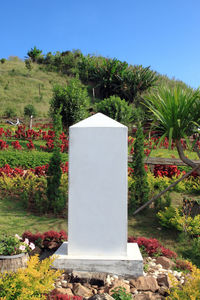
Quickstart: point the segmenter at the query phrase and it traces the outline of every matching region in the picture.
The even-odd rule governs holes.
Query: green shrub
[[[15,150],[10,150],[10,149],[5,151],[1,151],[0,160],[0,167],[4,166],[5,164],[9,164],[9,166],[13,168],[16,167],[21,167],[25,169],[33,168],[47,164],[49,164],[50,159],[52,155],[52,153],[44,152],[40,152],[35,150],[29,151],[23,151],[23,155],[21,151]],[[66,162],[68,159],[68,154],[62,152],[61,157],[62,162]]]
[[[166,207],[163,211],[158,212],[157,215],[159,219],[159,222],[163,227],[168,228],[172,228],[173,226],[171,222],[171,220],[175,217],[176,213],[175,208],[171,206],[170,207]]]
[[[127,293],[125,288],[121,287],[118,287],[112,290],[112,297],[116,300],[132,300],[132,295],[131,293]]]
[[[200,269],[196,268],[195,266],[191,266],[192,268],[192,273],[187,278],[186,282],[182,285],[179,284],[177,280],[176,281],[172,274],[169,274],[170,280],[173,286],[170,291],[170,295],[167,298],[167,299],[172,300],[188,300],[192,299],[196,300],[200,299]]]
[[[4,112],[4,114],[7,118],[11,118],[16,116],[16,109],[13,107],[7,107]]]
[[[62,108],[62,106],[54,115],[53,117],[55,134],[54,145],[53,153],[51,158],[47,174],[47,196],[49,203],[49,210],[55,212],[53,213],[58,213],[62,211],[65,207],[65,198],[62,194],[60,188],[62,172],[61,167],[61,163],[60,142],[59,137],[62,131],[62,125],[60,112]]]
[[[3,58],[1,60],[0,58],[0,62],[3,64],[7,61],[5,60],[7,59]]]
[[[140,124],[139,123],[138,129],[136,134],[136,138],[134,144],[134,148],[133,161],[132,165],[134,172],[134,183],[132,186],[130,204],[130,210],[129,208],[130,214],[135,211],[135,209],[141,206],[148,201],[149,193],[149,188],[147,178],[147,172],[145,171],[144,164],[144,141],[143,130]]]
[[[183,256],[184,257],[191,260],[193,264],[195,264],[199,269],[200,267],[200,237],[196,237],[198,238],[194,238],[188,242],[188,243],[184,245],[184,247],[181,252],[181,253]]]
[[[0,274],[0,299],[20,300],[37,299],[46,299],[46,294],[50,292],[53,288],[53,285],[56,279],[61,276],[61,270],[55,270],[50,268],[54,260],[52,257],[46,259],[40,262],[38,256],[39,255],[35,255],[30,258],[28,262],[27,268],[23,269],[19,269],[18,271],[9,273]]]
[[[29,104],[25,106],[24,109],[24,116],[26,116],[30,117],[32,115],[34,117],[36,117],[37,113],[35,107],[31,104]]]
[[[180,209],[176,208],[168,207],[166,207],[164,211],[160,211],[157,215],[159,219],[162,226],[170,228],[176,228],[178,231],[183,232],[190,236],[196,236],[200,235],[200,215],[198,215],[193,218],[192,217],[188,215],[182,214]]]
[[[52,118],[57,111],[62,107],[61,111],[62,121],[63,127],[67,128],[75,123],[84,119],[88,117],[89,99],[87,91],[78,78],[72,78],[68,83],[67,87],[63,87],[58,85],[54,87],[53,92],[53,97],[50,103],[50,114]]]
[[[125,125],[129,125],[132,119],[133,111],[133,110],[132,106],[128,105],[128,104],[123,98],[123,101],[120,97],[116,96],[111,96],[108,98],[103,100],[96,104],[96,108],[95,108],[97,112],[100,112],[117,121]]]
[[[12,177],[4,176],[0,176],[0,195],[2,198],[6,197],[12,200],[16,200],[21,202],[25,209],[27,209],[32,212],[41,214],[49,211],[49,201],[47,197],[47,178],[44,176],[39,177],[31,172],[26,174],[26,176],[19,176]],[[68,179],[68,175],[66,174],[62,174],[61,181],[60,192],[61,196],[66,204],[67,199],[68,183],[67,185]],[[66,214],[66,210],[63,210],[63,214]],[[60,209],[60,205],[58,205],[58,209]]]

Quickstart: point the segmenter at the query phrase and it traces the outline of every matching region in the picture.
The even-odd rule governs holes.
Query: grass
[[[12,235],[16,233],[21,235],[23,232],[28,230],[34,233],[39,232],[44,232],[49,230],[53,230],[58,231],[63,230],[67,231],[67,220],[62,218],[57,218],[51,215],[37,216],[29,212],[25,211],[23,207],[20,202],[12,201],[6,199],[0,199],[0,234],[6,233]],[[162,229],[156,217],[156,213],[151,209],[147,209],[146,211],[140,213],[134,217],[130,217],[128,223],[128,236],[143,236],[149,238],[155,238],[159,240],[164,246],[178,253],[181,245],[178,241],[178,233],[173,230],[168,230]],[[182,197],[177,193],[173,192],[172,194],[173,204],[178,205],[181,201]]]
[[[28,230],[32,232],[45,232],[49,230],[54,230],[58,231],[62,230],[66,230],[66,220],[50,216],[37,216],[25,211],[20,202],[16,202],[5,199],[0,199],[0,234],[6,233],[7,234],[13,235],[17,233],[21,235],[23,232]]]
[[[49,108],[49,102],[52,97],[52,89],[55,84],[66,85],[68,77],[58,73],[52,72],[47,72],[41,69],[41,65],[33,64],[33,68],[31,72],[26,69],[25,64],[22,60],[17,59],[13,61],[6,60],[5,64],[0,64],[0,93],[1,97],[0,102],[0,116],[4,115],[5,110],[10,107],[16,110],[16,116],[23,116],[24,107],[28,104],[33,104],[37,111],[39,116],[47,116]]]
[[[153,149],[151,152],[151,153],[150,157],[154,157],[169,158],[176,158],[180,159],[178,154],[177,150],[173,149],[175,150],[161,149]],[[195,160],[199,160],[197,154],[195,152],[187,150],[184,151],[184,152],[186,156],[188,156],[190,159]]]

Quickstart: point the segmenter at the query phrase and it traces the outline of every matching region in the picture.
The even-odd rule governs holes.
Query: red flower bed
[[[49,165],[48,164],[41,166],[36,167],[35,169],[31,168],[32,169],[26,170],[26,171],[20,168],[11,168],[7,163],[5,166],[0,168],[0,176],[4,176],[5,175],[9,177],[14,177],[17,175],[24,176],[27,172],[28,171],[33,173],[38,176],[46,176],[47,174],[48,169]],[[68,173],[68,162],[66,162],[61,164],[62,173]]]
[[[2,140],[0,140],[0,149],[3,150],[8,148],[9,146],[10,145],[6,144],[6,142]]]
[[[181,173],[181,171],[176,167],[178,166],[172,165],[156,165],[154,168],[154,176],[157,177],[166,177],[164,176],[171,178],[175,176],[178,177]]]
[[[20,144],[19,145],[19,141],[14,141],[10,144],[12,145],[14,149],[21,150],[22,148]]]
[[[29,231],[24,232],[22,236],[24,238],[22,239],[28,238],[30,242],[32,242],[38,246],[42,248],[51,249],[57,248],[64,242],[62,241],[66,241],[68,238],[65,231],[63,230],[62,230],[59,232],[57,232],[52,230],[41,234],[42,233],[38,233],[34,234]]]
[[[5,175],[9,177],[15,177],[17,175],[23,176],[24,174],[24,170],[19,168],[11,168],[7,163],[5,166],[0,168],[0,176],[4,176]]]
[[[144,249],[144,250],[149,256],[162,255],[163,255],[169,258],[176,258],[177,256],[178,255],[174,252],[168,249],[163,247],[158,241],[157,239],[150,239],[142,237],[134,238],[136,237],[129,237],[128,240],[128,242],[134,243],[138,243],[138,246]]]
[[[83,298],[84,297],[78,296],[72,296],[65,294],[60,294],[57,289],[53,289],[55,290],[51,291],[49,295],[47,295],[47,300],[82,300]]]

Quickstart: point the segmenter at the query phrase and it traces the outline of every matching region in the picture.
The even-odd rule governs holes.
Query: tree
[[[182,161],[192,168],[189,172],[168,187],[139,208],[134,212],[134,216],[136,214],[161,196],[181,181],[188,177],[195,170],[200,176],[200,165],[191,160],[185,156],[181,140],[183,137],[187,141],[187,145],[193,150],[197,153],[197,154],[200,159],[200,154],[197,148],[193,142],[192,146],[188,137],[195,133],[199,127],[200,113],[199,109],[200,103],[200,90],[193,91],[192,89],[183,90],[179,86],[172,89],[162,88],[158,89],[156,93],[147,96],[145,100],[145,104],[152,113],[155,119],[154,128],[161,133],[161,137],[158,146],[159,146],[166,136],[169,140],[169,148],[171,148],[172,139],[174,141],[180,158]]]
[[[52,156],[50,160],[49,166],[47,174],[47,196],[49,204],[48,206],[48,210],[57,213],[61,212],[64,209],[65,205],[65,199],[60,189],[61,179],[62,174],[61,165],[60,143],[59,137],[62,131],[62,127],[60,111],[58,110],[54,115],[53,117],[54,125],[55,136],[54,141],[54,147]]]
[[[36,109],[35,109],[34,105],[30,104],[29,104],[25,106],[24,109],[24,116],[25,116],[32,117],[30,116],[36,117],[37,115]]]
[[[134,183],[131,191],[130,212],[130,213],[134,212],[134,210],[148,201],[149,194],[149,190],[147,178],[147,174],[144,167],[144,139],[143,130],[141,125],[139,122],[138,128],[136,133],[136,137],[134,145],[133,163],[132,164],[134,171]]]
[[[33,66],[30,58],[29,59],[25,59],[25,66],[29,72],[32,70]]]
[[[146,97],[146,105],[153,114],[155,119],[155,129],[161,133],[160,144],[167,136],[169,140],[169,147],[171,148],[172,139],[174,141],[179,155],[180,159],[190,167],[195,168],[196,164],[191,160],[185,156],[181,140],[184,137],[189,147],[190,145],[188,137],[197,132],[198,124],[200,117],[199,104],[200,106],[200,94],[199,90],[194,91],[190,89],[184,90],[179,87],[175,87],[174,89],[160,88],[157,93],[152,94]],[[200,157],[197,149],[195,149],[199,156]],[[200,175],[200,170],[198,172]]]
[[[61,109],[62,123],[65,128],[67,128],[77,122],[84,119],[84,118],[88,117],[89,99],[87,91],[81,83],[79,79],[77,78],[72,78],[69,82],[66,88],[59,85],[55,86],[53,90],[53,97],[50,104],[50,115],[53,117],[56,112],[60,107]]]
[[[28,57],[30,57],[33,62],[36,62],[39,57],[41,56],[42,50],[37,49],[35,45],[33,49],[32,47],[31,50],[27,52]]]
[[[121,123],[125,125],[129,125],[132,120],[133,110],[132,106],[129,106],[127,102],[123,99],[123,100],[119,97],[115,96],[111,96],[108,98],[103,100],[96,104],[96,111],[99,112],[100,112]]]

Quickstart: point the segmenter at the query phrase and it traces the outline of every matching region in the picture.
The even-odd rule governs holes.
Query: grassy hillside
[[[0,116],[5,116],[5,112],[7,108],[11,108],[16,109],[16,116],[23,116],[24,106],[28,104],[33,104],[38,112],[38,115],[42,117],[47,116],[49,107],[49,101],[52,96],[52,87],[56,84],[61,84],[63,85],[67,83],[68,76],[53,72],[48,72],[41,70],[39,64],[33,64],[33,68],[30,72],[27,69],[24,62],[16,58],[13,62],[8,60],[3,64],[0,63]]]
[[[89,58],[80,54],[81,53],[67,51],[56,55],[47,55],[42,57],[42,62],[31,63],[32,67],[31,72],[27,69],[24,62],[17,57],[11,57],[3,63],[0,63],[0,116],[8,117],[7,111],[11,108],[14,112],[13,117],[23,117],[24,107],[28,104],[32,104],[36,109],[39,117],[48,117],[49,103],[52,96],[52,89],[55,84],[66,85],[69,76],[75,76],[77,71],[83,82],[90,83],[85,77],[87,69],[84,69],[89,60],[92,67],[90,77],[99,73],[104,72],[98,79],[94,79],[93,86],[101,86],[108,89],[109,82],[105,81],[103,85],[102,84],[103,80],[110,79],[109,72],[113,73],[113,68],[123,67],[123,63],[114,59],[115,60],[107,60],[102,57],[97,57]],[[141,79],[139,75],[135,77],[136,86],[139,86],[143,79],[143,83],[145,86],[145,80],[154,73],[158,75],[156,86],[166,85],[172,87],[179,85],[184,89],[186,89],[187,85],[181,81],[170,79],[166,76],[158,74],[156,72],[143,69],[143,71],[132,66],[133,74],[140,72],[142,77],[143,76],[147,76]],[[143,95],[149,93],[149,87],[139,90],[134,94],[134,89],[130,90],[130,95],[133,95],[135,105],[141,101]],[[105,98],[102,93],[104,91],[101,87],[101,92],[99,96],[101,99]],[[81,61],[83,69],[78,69],[77,66]],[[121,76],[117,70],[115,76],[117,78]],[[98,88],[95,88],[96,98],[98,95]],[[99,60],[102,64],[102,67],[98,67]],[[89,92],[91,92],[91,87],[87,86]],[[112,95],[115,90],[108,92]],[[105,68],[106,62],[109,65]],[[153,84],[150,89],[154,89]],[[118,88],[122,87],[121,83]],[[146,72],[145,75],[142,72]]]

